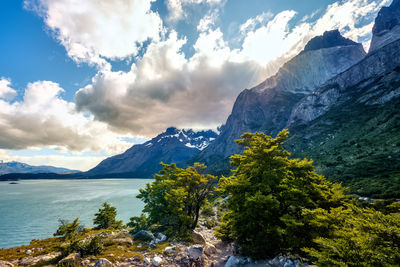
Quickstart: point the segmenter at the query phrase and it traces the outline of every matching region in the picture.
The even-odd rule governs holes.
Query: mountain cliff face
[[[372,52],[400,38],[400,0],[393,0],[392,4],[388,7],[383,7],[378,14],[373,29],[373,35],[369,52]]]
[[[206,131],[181,130],[171,127],[156,137],[148,141],[143,144],[135,145],[123,153],[106,159],[94,168],[84,174],[88,176],[109,177],[125,177],[150,178],[153,174],[158,172],[161,168],[159,162],[169,163],[178,163],[187,161],[191,157],[207,147],[210,143],[214,141],[218,134],[210,130]]]
[[[79,172],[79,171],[49,166],[32,166],[24,163],[18,162],[13,161],[13,162],[0,163],[0,175],[12,173],[65,173],[75,173]]]
[[[190,160],[190,164],[195,161],[205,162],[211,170],[216,171],[226,169],[229,155],[239,152],[239,148],[234,142],[244,132],[262,131],[270,135],[275,135],[286,126],[293,108],[301,99],[332,77],[344,71],[351,66],[362,59],[365,55],[362,45],[342,37],[338,31],[330,31],[319,37],[312,39],[301,53],[285,64],[276,74],[254,88],[244,90],[238,97],[234,105],[232,112],[225,125],[221,128],[221,133],[213,144]]]

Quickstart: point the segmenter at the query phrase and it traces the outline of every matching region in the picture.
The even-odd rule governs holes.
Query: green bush
[[[96,229],[109,229],[107,228],[120,229],[122,226],[122,221],[117,221],[116,218],[117,213],[116,208],[106,202],[102,204],[103,208],[99,209],[98,213],[95,214],[95,218],[93,219],[94,225],[98,225],[94,228]]]
[[[206,200],[214,191],[214,187],[216,183],[216,177],[204,173],[206,166],[202,164],[197,163],[185,169],[178,168],[175,164],[165,164],[161,163],[163,167],[159,174],[155,174],[155,180],[152,184],[147,184],[145,189],[141,189],[140,193],[137,197],[142,200],[145,204],[143,212],[148,215],[147,219],[148,225],[152,225],[159,228],[159,230],[164,232],[169,236],[184,237],[188,237],[190,233],[196,226],[198,221],[200,210]],[[140,224],[144,220],[134,218],[133,226]]]
[[[95,237],[91,239],[92,240],[80,244],[78,251],[80,252],[82,258],[90,255],[94,255],[95,256],[101,253],[103,249],[103,245],[102,240],[100,236],[95,236]]]
[[[309,209],[338,207],[348,199],[340,185],[336,185],[329,182],[322,176],[316,173],[310,160],[289,159],[290,153],[283,149],[283,143],[288,135],[288,130],[282,130],[275,139],[262,133],[246,133],[242,135],[242,139],[235,141],[240,145],[244,146],[244,153],[231,156],[231,165],[235,167],[232,171],[233,175],[229,177],[221,177],[219,184],[221,193],[226,194],[226,210],[222,216],[220,225],[217,229],[217,235],[222,239],[234,241],[239,247],[242,254],[256,258],[272,257],[282,252],[301,253],[301,248],[309,245],[317,234],[312,228],[308,217],[301,214],[304,209]]]
[[[133,234],[134,234],[140,231],[140,230],[144,230],[148,229],[149,225],[147,218],[144,214],[140,214],[142,215],[139,217],[135,216],[130,218],[130,222],[128,223],[127,224],[128,227],[132,227],[133,229],[129,232]]]
[[[54,236],[61,236],[64,240],[68,241],[76,239],[78,235],[82,234],[84,232],[84,228],[83,226],[79,224],[79,218],[74,218],[76,219],[72,222],[68,222],[70,221],[60,219],[59,221],[60,223],[59,227],[55,233],[54,232]]]
[[[385,214],[370,208],[360,208],[352,204],[348,204],[343,207],[334,208],[328,211],[323,209],[318,209],[311,211],[305,211],[305,214],[312,217],[311,224],[324,235],[314,240],[316,247],[303,249],[315,259],[315,262],[321,266],[397,266],[400,261],[400,214],[398,211],[398,204],[391,206],[398,213]]]

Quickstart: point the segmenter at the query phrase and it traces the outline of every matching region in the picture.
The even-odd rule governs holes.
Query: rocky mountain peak
[[[375,51],[379,48],[384,46],[400,38],[400,0],[393,0],[392,4],[387,7],[382,7],[377,16],[375,22],[373,29],[373,35],[369,52]]]
[[[340,34],[339,30],[335,29],[337,30],[326,31],[323,35],[312,38],[306,45],[303,51],[304,52],[316,50],[320,49],[333,47],[340,46],[359,45],[359,44],[351,40],[344,37]]]

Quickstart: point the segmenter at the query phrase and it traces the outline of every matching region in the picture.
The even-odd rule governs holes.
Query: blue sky
[[[6,0],[0,2],[0,32],[2,39],[0,46],[0,157],[5,160],[17,160],[36,165],[47,164],[85,170],[92,167],[106,156],[122,152],[134,143],[142,142],[171,126],[200,129],[215,128],[226,120],[237,94],[245,88],[250,88],[274,73],[283,63],[298,53],[309,39],[328,30],[339,29],[344,36],[362,43],[368,49],[374,19],[381,6],[390,4],[391,0],[352,0],[344,1],[322,0],[250,0],[159,0],[155,1],[141,0],[124,1],[118,0],[28,0],[22,1]]]

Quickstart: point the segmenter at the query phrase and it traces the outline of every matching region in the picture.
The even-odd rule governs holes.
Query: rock
[[[165,234],[161,233],[157,233],[156,236],[156,238],[160,241],[158,242],[162,242],[166,241],[167,237]]]
[[[25,253],[28,255],[32,254],[33,251],[29,249],[28,250],[27,249]]]
[[[165,248],[164,251],[165,253],[172,254],[175,252],[175,248],[171,246],[169,246]]]
[[[161,264],[162,260],[162,258],[158,256],[157,256],[153,258],[153,265],[155,266],[159,266]]]
[[[129,237],[125,237],[121,238],[116,238],[112,240],[115,242],[125,243],[129,245],[133,245],[133,240]]]
[[[0,260],[0,267],[14,267],[14,265],[12,263],[5,261]]]
[[[70,254],[66,257],[58,262],[58,264],[69,264],[73,263],[79,259],[80,259],[81,256],[80,253],[73,253],[71,254]]]
[[[215,246],[214,245],[210,243],[206,243],[205,247],[204,248],[204,253],[209,256],[215,253],[217,252],[215,251],[217,251]]]
[[[108,260],[104,258],[100,258],[95,264],[94,267],[104,267],[113,266],[113,264]]]
[[[203,254],[203,247],[200,245],[195,245],[188,248],[188,254],[189,258],[193,260],[197,260],[201,258]]]
[[[138,232],[133,236],[134,240],[138,240],[147,241],[153,240],[155,238],[153,234],[150,231],[142,230]]]
[[[206,243],[206,241],[202,234],[195,231],[193,231],[191,235],[192,238],[195,243],[205,245]]]
[[[225,267],[236,267],[240,265],[242,261],[241,258],[233,256],[230,256],[228,260],[225,265]]]
[[[150,258],[146,257],[144,258],[144,262],[146,265],[150,265],[151,261],[150,262]]]
[[[53,253],[41,255],[34,257],[31,256],[23,258],[19,261],[17,265],[34,265],[39,262],[42,261],[49,261],[54,259],[61,255],[61,253],[57,252],[55,253]]]

